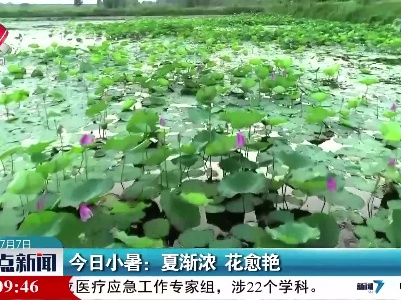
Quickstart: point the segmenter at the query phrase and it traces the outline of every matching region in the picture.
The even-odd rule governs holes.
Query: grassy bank
[[[346,2],[322,2],[318,3],[310,2],[294,3],[270,4],[267,10],[271,13],[288,14],[297,17],[307,18],[324,19],[336,21],[345,21],[359,23],[363,22],[370,23],[374,22],[381,23],[390,23],[394,21],[394,19],[401,17],[401,1],[381,1],[372,3],[352,1],[348,1]]]
[[[243,13],[259,12],[263,12],[264,8],[253,6],[237,6],[215,7],[202,7],[188,8],[165,5],[143,5],[121,9],[105,9],[92,5],[86,5],[79,7],[75,7],[71,5],[0,5],[0,18],[66,18],[116,16],[173,16],[196,15],[227,15]]]

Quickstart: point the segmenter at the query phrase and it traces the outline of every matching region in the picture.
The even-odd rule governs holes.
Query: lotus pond
[[[172,247],[204,247],[219,248],[242,247],[401,247],[401,201],[399,195],[401,178],[397,150],[401,140],[399,102],[401,69],[397,55],[400,51],[401,38],[391,26],[356,25],[258,15],[243,15],[217,18],[140,18],[123,22],[65,23],[61,22],[8,25],[20,52],[6,57],[6,65],[0,68],[2,85],[1,106],[1,234],[6,236],[25,235],[57,236],[67,247],[149,248]]]

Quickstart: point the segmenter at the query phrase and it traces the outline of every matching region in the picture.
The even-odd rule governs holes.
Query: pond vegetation
[[[401,138],[398,95],[401,70],[397,65],[401,38],[390,26],[367,25],[291,19],[285,17],[243,15],[230,17],[184,19],[164,18],[140,19],[124,22],[74,24],[60,31],[58,26],[42,29],[54,42],[45,46],[44,41],[32,42],[17,54],[6,57],[7,65],[1,69],[3,92],[0,99],[2,126],[0,160],[2,164],[1,235],[37,235],[58,237],[66,247],[150,248],[171,247],[297,247],[330,248],[339,246],[342,222],[352,225],[358,247],[401,247],[401,214],[399,158],[398,148]],[[29,37],[18,36],[22,46]]]

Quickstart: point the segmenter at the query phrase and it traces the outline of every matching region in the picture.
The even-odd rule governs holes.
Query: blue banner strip
[[[44,248],[64,248],[61,242],[56,238],[52,237],[48,237],[34,236],[25,237],[19,236],[21,237],[0,237],[0,249],[21,249]]]
[[[401,276],[401,249],[64,249],[64,275],[79,276],[240,276],[361,276]]]

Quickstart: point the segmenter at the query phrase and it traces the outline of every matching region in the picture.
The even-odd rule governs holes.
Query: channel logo
[[[384,281],[382,280],[373,280],[373,282],[358,283],[357,286],[357,290],[369,291],[367,292],[372,293],[378,294],[380,292],[384,285]]]

